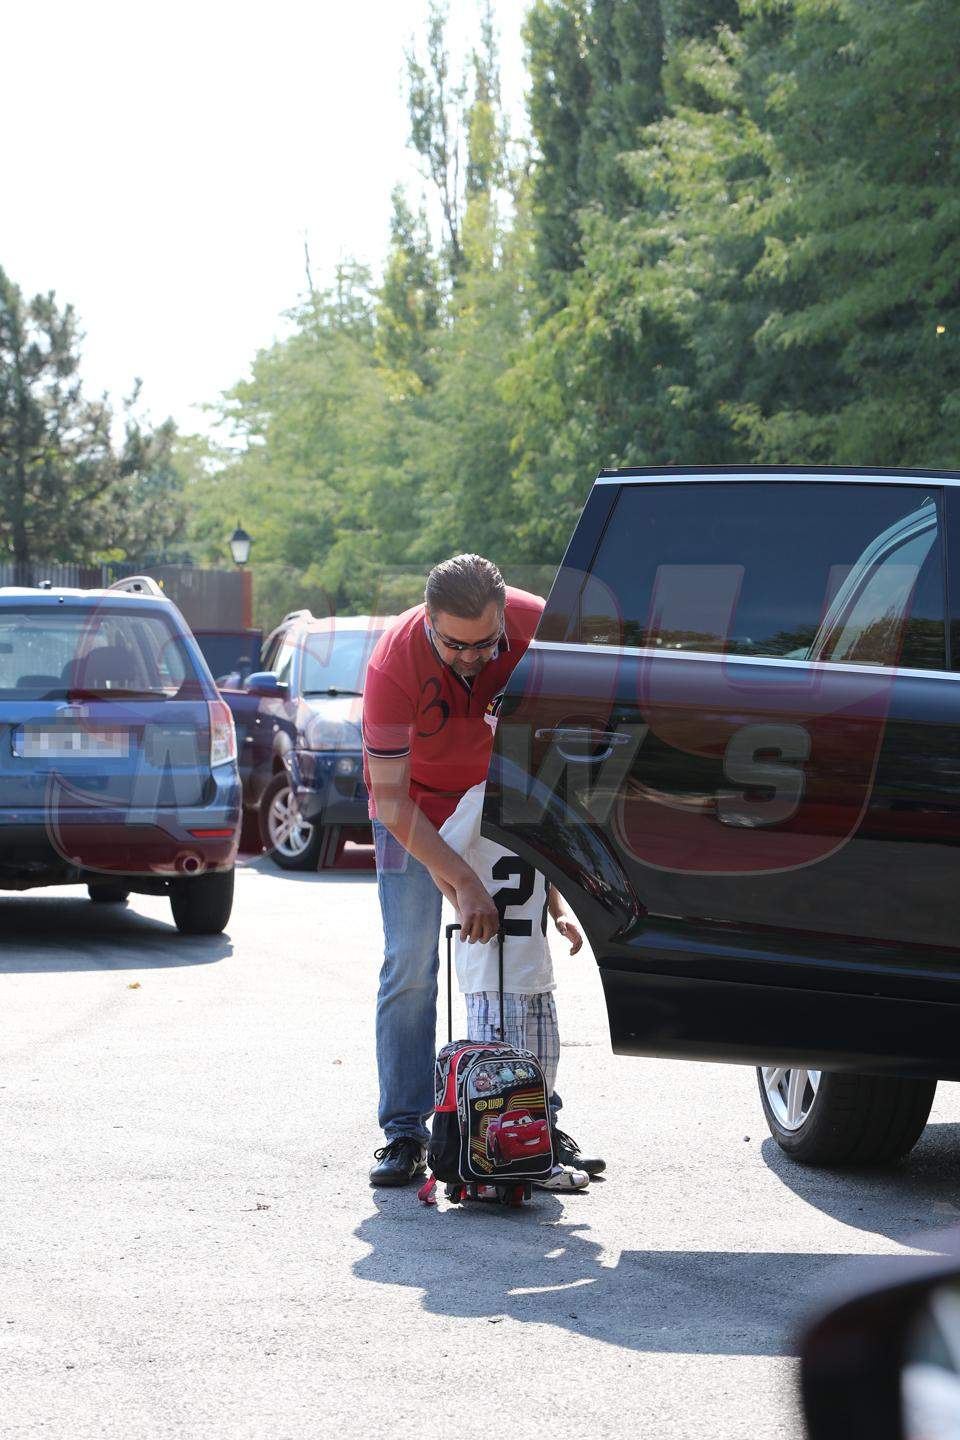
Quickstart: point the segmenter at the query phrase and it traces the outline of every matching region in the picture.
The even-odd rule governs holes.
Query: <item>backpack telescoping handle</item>
[[[445,928],[447,955],[447,998],[448,1042],[452,1042],[452,940],[453,932],[461,929],[460,923],[449,923]],[[504,935],[502,924],[497,930],[498,958],[499,1037],[502,1042],[505,1038],[504,1031]]]

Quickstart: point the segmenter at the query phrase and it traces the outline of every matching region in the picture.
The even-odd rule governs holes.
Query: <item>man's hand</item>
[[[499,923],[499,914],[485,889],[475,876],[462,882],[458,890],[453,883],[433,872],[434,881],[441,892],[457,911],[460,918],[461,932],[465,938],[487,940],[495,936]],[[474,922],[469,936],[461,907],[466,904],[475,906],[473,913],[475,917],[480,916],[480,930]],[[493,929],[492,934],[487,933],[482,921],[491,918],[491,906]]]
[[[495,904],[475,873],[471,873],[455,885],[456,897],[455,904],[460,916],[461,937],[471,943],[479,941],[485,943],[495,937],[499,928],[499,913]]]

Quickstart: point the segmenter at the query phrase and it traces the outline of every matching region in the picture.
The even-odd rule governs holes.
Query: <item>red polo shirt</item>
[[[505,632],[496,652],[469,684],[441,660],[428,634],[423,603],[403,613],[376,643],[366,674],[363,699],[364,776],[369,794],[369,815],[376,816],[367,757],[411,757],[410,796],[437,828],[452,814],[465,791],[486,778],[494,733],[483,717],[490,700],[502,689],[533,636],[545,602],[539,596],[507,586],[504,619]]]

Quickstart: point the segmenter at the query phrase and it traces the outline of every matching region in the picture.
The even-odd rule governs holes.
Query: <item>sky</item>
[[[141,405],[156,424],[171,414],[183,432],[207,431],[213,419],[199,408],[245,374],[257,350],[285,332],[282,316],[304,290],[304,236],[308,238],[314,282],[321,288],[339,260],[353,256],[378,268],[387,244],[391,188],[404,182],[415,200],[425,186],[408,149],[403,54],[415,34],[422,39],[428,0],[273,0],[270,5],[239,0],[122,0],[35,0],[4,11],[4,81],[0,91],[0,131],[6,138],[0,218],[0,265],[26,293],[53,290],[76,307],[85,334],[82,371],[87,389],[120,400],[138,376],[143,382]],[[522,125],[523,61],[520,29],[528,0],[496,0],[505,102]],[[476,33],[476,0],[450,0],[450,49],[462,52]]]

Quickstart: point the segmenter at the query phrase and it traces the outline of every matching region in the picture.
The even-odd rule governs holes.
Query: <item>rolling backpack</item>
[[[448,924],[445,929],[447,950],[448,1042],[438,1053],[435,1071],[435,1111],[428,1155],[429,1177],[418,1193],[422,1201],[432,1205],[437,1181],[444,1182],[446,1197],[458,1204],[466,1200],[493,1200],[505,1205],[520,1205],[531,1196],[533,1183],[549,1176],[557,1161],[545,1074],[535,1054],[506,1044],[503,1039],[504,937],[502,927],[498,933],[499,1042],[452,1040],[452,937],[459,924]]]

